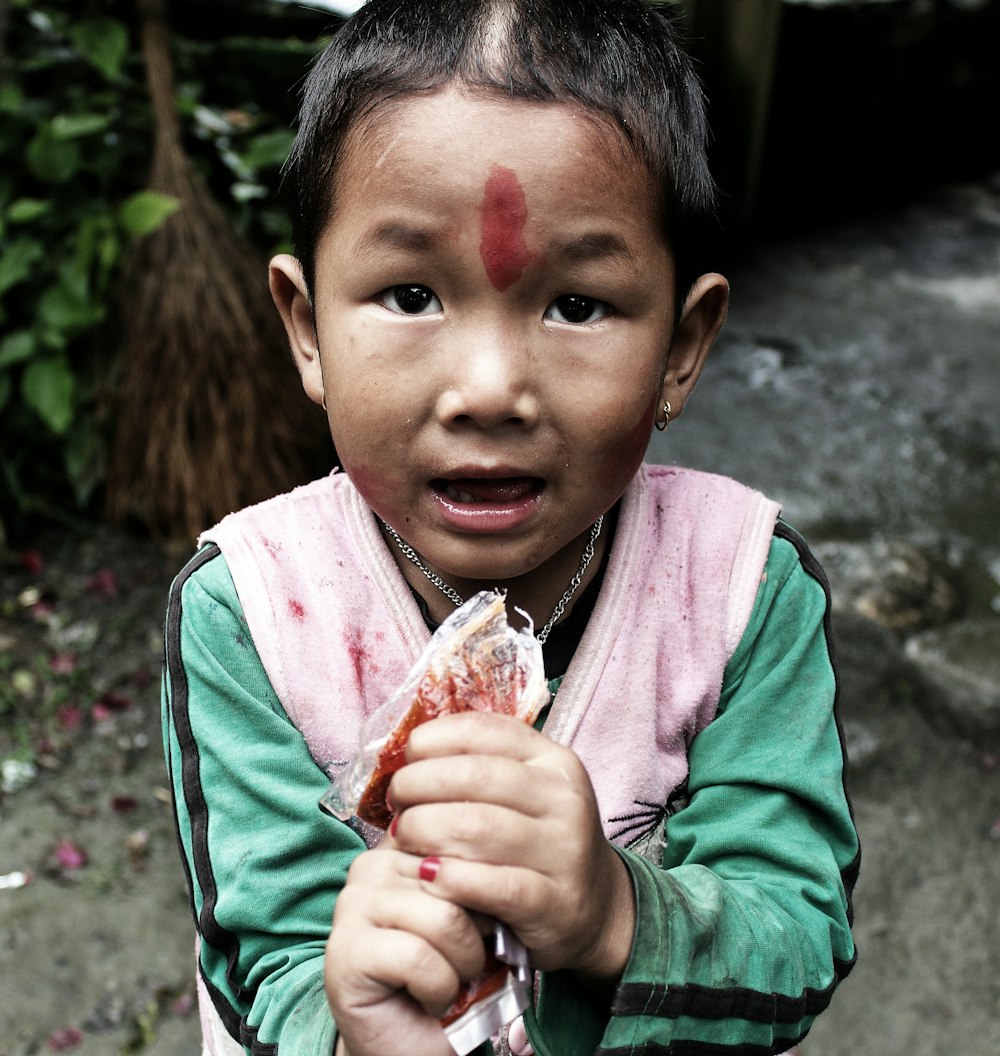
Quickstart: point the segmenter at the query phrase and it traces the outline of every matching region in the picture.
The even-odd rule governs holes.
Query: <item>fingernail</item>
[[[420,879],[424,881],[430,882],[434,881],[438,874],[441,867],[441,862],[439,858],[435,857],[425,857],[420,864],[418,874]]]
[[[389,826],[388,832],[390,836],[394,838],[396,834],[399,818],[398,814],[393,817]]]

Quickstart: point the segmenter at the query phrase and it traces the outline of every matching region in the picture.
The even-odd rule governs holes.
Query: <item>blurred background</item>
[[[266,288],[266,258],[289,247],[279,185],[304,71],[350,5],[234,0],[0,0],[0,997],[0,1056],[56,1051],[196,1056],[191,930],[159,750],[158,687],[164,593],[199,531],[231,510],[328,471],[334,457],[321,415],[301,394]],[[726,235],[719,262],[734,284],[731,319],[687,414],[652,442],[649,458],[728,473],[768,491],[809,539],[832,577],[854,802],[866,852],[857,898],[860,964],[804,1046],[804,1056],[996,1055],[1000,1050],[1000,415],[1000,0],[686,0],[683,10],[709,97]]]

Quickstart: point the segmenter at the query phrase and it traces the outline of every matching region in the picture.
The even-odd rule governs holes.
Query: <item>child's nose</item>
[[[437,403],[438,419],[447,425],[469,421],[483,428],[493,428],[507,422],[529,427],[537,421],[539,410],[537,388],[534,382],[534,357],[526,339],[507,332],[479,331],[456,342],[449,357],[449,376]]]

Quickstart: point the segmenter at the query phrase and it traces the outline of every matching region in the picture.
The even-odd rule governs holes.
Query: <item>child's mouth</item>
[[[432,480],[431,487],[444,522],[463,532],[492,534],[512,531],[523,526],[533,518],[546,483],[538,477],[514,476],[493,478],[477,477]]]
[[[541,481],[536,478],[525,477],[513,478],[466,478],[434,481],[432,486],[451,502],[466,505],[474,504],[505,505],[522,501],[538,492],[541,488]]]

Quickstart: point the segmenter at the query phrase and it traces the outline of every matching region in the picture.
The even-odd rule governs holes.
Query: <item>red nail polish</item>
[[[418,874],[420,879],[424,881],[431,882],[435,880],[441,867],[441,862],[439,858],[435,857],[425,857],[420,864]]]

